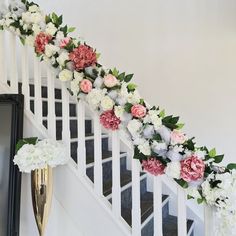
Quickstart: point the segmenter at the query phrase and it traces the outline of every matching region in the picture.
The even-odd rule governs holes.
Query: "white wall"
[[[206,145],[212,147],[216,146],[219,151],[226,153],[227,161],[236,161],[236,151],[234,147],[236,126],[235,127],[236,109],[235,103],[236,97],[236,79],[236,0],[151,0],[147,1],[139,0],[121,0],[117,1],[105,0],[83,0],[51,1],[36,0],[48,11],[55,11],[64,14],[65,22],[79,29],[79,34],[85,38],[90,44],[95,46],[102,55],[101,61],[107,66],[111,67],[116,66],[122,70],[135,73],[137,83],[142,94],[149,103],[159,105],[164,108],[170,113],[180,115],[186,124],[186,130],[190,136],[196,136],[199,144]]]

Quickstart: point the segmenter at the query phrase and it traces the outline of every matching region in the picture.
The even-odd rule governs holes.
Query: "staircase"
[[[188,236],[202,236],[205,227],[205,236],[211,235],[210,219],[211,209],[205,208],[205,219],[198,214],[196,206],[191,203],[187,203],[187,193],[173,181],[164,176],[153,177],[141,170],[139,161],[133,159],[133,149],[129,139],[124,133],[116,131],[111,133],[103,130],[100,124],[98,114],[92,112],[83,100],[79,102],[70,96],[67,90],[67,84],[56,80],[54,71],[49,65],[40,62],[34,55],[33,51],[26,46],[22,46],[12,33],[0,32],[0,91],[7,93],[22,93],[25,97],[25,115],[30,122],[31,127],[39,132],[42,138],[48,137],[63,141],[66,145],[68,153],[72,158],[69,165],[79,180],[85,183],[97,200],[110,215],[112,220],[124,230],[120,235],[139,236]],[[8,54],[5,49],[7,46],[11,49]],[[104,229],[104,236],[108,235]],[[96,227],[105,227],[98,224]],[[87,221],[90,216],[85,216]],[[9,45],[5,42],[9,40]]]

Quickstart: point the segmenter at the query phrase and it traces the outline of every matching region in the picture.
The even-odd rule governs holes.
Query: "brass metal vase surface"
[[[52,168],[49,167],[45,167],[47,168],[35,170],[31,172],[31,183],[32,199],[33,207],[35,218],[39,232],[39,236],[44,236],[46,226],[48,221],[52,198],[52,189],[53,183]]]

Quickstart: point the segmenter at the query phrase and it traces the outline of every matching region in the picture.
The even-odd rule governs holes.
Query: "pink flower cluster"
[[[178,130],[173,130],[171,133],[171,144],[174,145],[179,144],[183,144],[187,139],[185,134]]]
[[[145,116],[147,111],[146,108],[145,106],[144,108],[144,106],[140,104],[135,104],[137,105],[133,105],[131,109],[131,113],[134,117],[139,118],[141,118]]]
[[[92,66],[96,64],[97,60],[96,54],[91,47],[84,45],[80,45],[72,51],[69,55],[69,59],[73,62],[75,70],[79,71],[87,67]]]
[[[145,170],[151,174],[156,176],[164,174],[165,166],[166,165],[162,164],[163,163],[153,157],[151,157],[147,160],[143,160],[142,163],[142,165],[144,169]]]
[[[36,53],[41,54],[45,52],[45,47],[49,42],[52,38],[52,36],[45,33],[44,32],[40,32],[36,37],[35,42],[34,44]]]
[[[87,93],[89,93],[92,89],[92,82],[91,81],[87,79],[83,79],[80,84],[80,88],[82,92]]]
[[[117,130],[119,129],[119,125],[121,122],[121,120],[115,115],[114,110],[110,110],[103,112],[100,116],[100,123],[107,129],[113,130]]]
[[[203,178],[204,177],[205,165],[204,161],[193,155],[181,161],[181,178],[188,182],[195,181],[196,181]]]

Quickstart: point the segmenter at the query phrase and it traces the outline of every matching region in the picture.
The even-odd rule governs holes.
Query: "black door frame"
[[[24,103],[24,99],[23,95],[13,94],[0,94],[0,104],[10,104],[12,108],[11,134],[10,155],[10,165],[9,188],[8,215],[7,232],[7,236],[19,236],[20,212],[20,207],[21,185],[21,174],[17,166],[15,166],[13,162],[13,158],[15,154],[16,149],[16,145],[19,139],[22,139],[23,135],[23,121]]]

